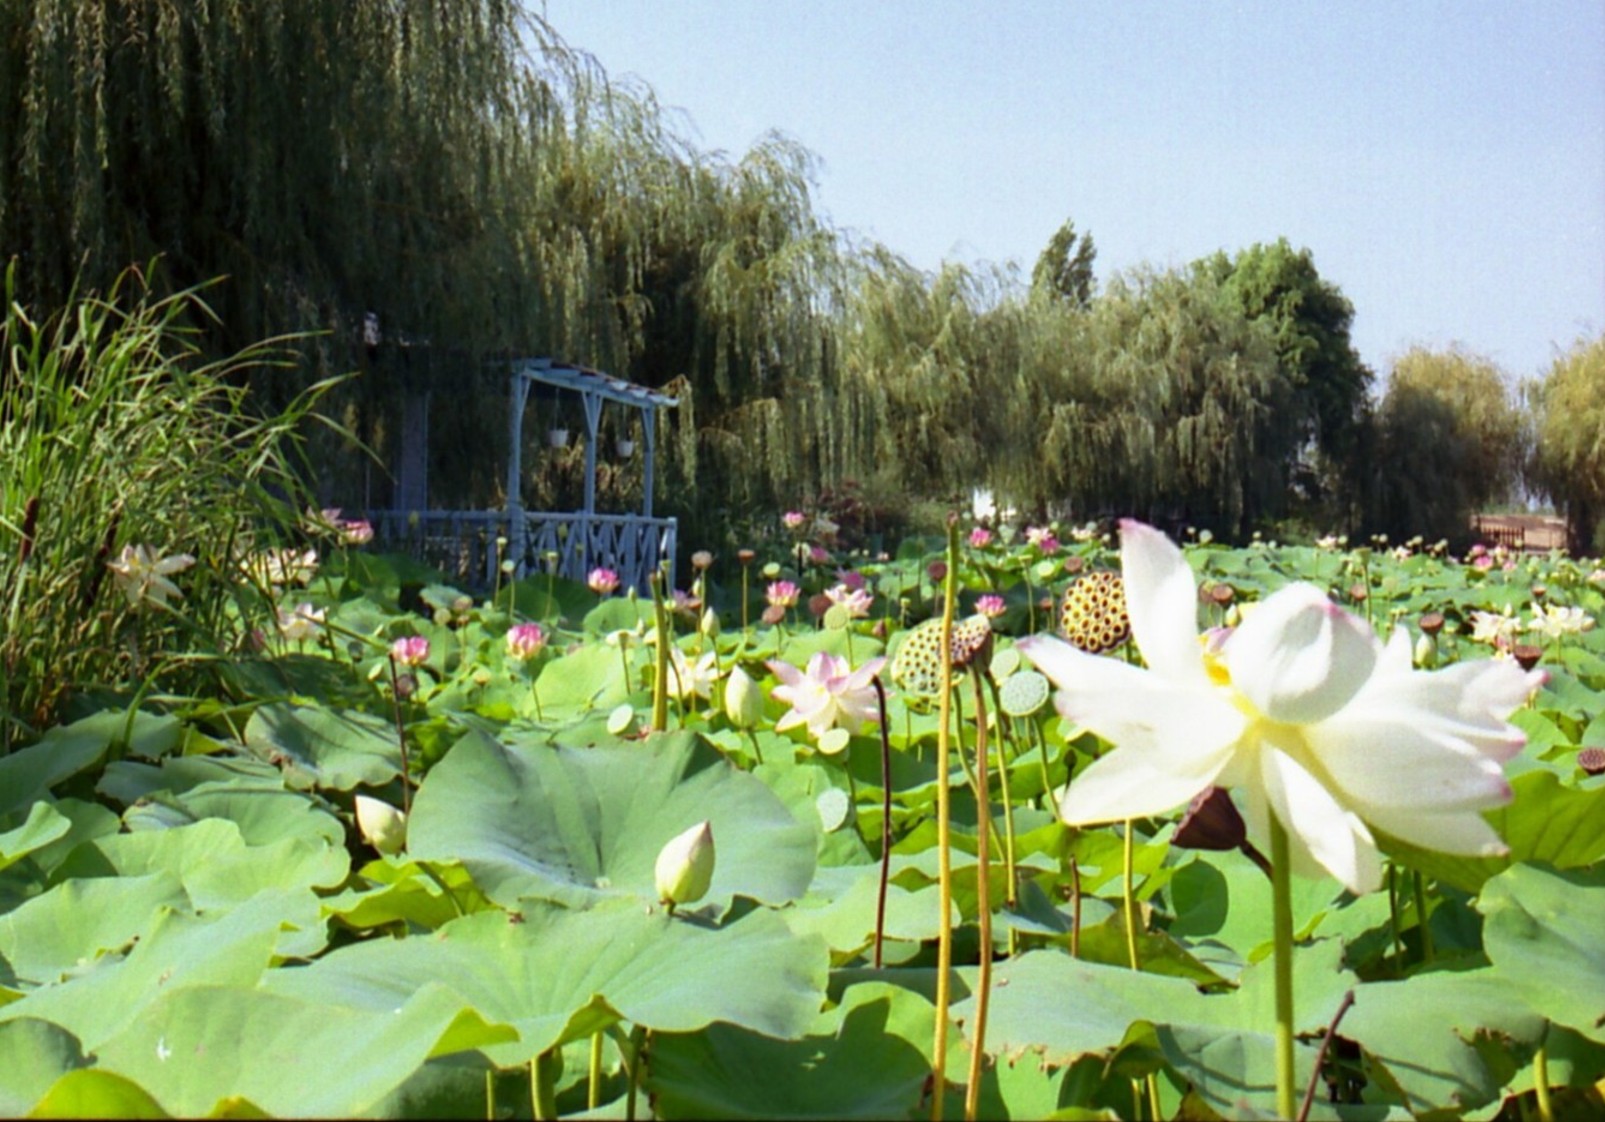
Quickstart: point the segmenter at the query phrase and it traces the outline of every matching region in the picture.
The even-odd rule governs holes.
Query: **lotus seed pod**
[[[738,664],[732,670],[725,684],[724,707],[727,716],[735,728],[746,729],[754,727],[762,717],[764,699],[761,688]]]
[[[655,886],[661,901],[669,907],[697,902],[706,894],[711,883],[715,864],[715,846],[710,823],[705,820],[671,839],[660,852],[655,865]]]
[[[388,856],[398,854],[406,844],[406,815],[395,807],[381,800],[359,794],[355,800],[356,821],[360,832],[366,841],[380,854]]]

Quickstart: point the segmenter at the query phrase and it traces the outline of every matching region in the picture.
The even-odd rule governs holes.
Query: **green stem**
[[[600,1104],[601,1094],[603,1047],[604,1038],[601,1031],[592,1034],[590,1045],[587,1100],[587,1108],[594,1111]]]
[[[984,1050],[993,956],[989,868],[989,838],[991,823],[988,771],[987,717],[979,674],[980,667],[971,670],[975,704],[977,801],[981,819],[977,847],[977,907],[980,943],[975,1012],[965,1100],[965,1122],[976,1122],[985,1054]]]
[[[986,678],[992,697],[995,713],[999,714],[999,781],[1004,810],[1005,824],[1006,904],[1011,910],[1017,902],[1016,842],[1009,773],[1009,752],[1012,738],[1008,734],[1009,726],[1002,710],[997,682],[988,671]],[[1010,947],[1014,949],[1016,928],[1010,928]]]
[[[400,697],[397,689],[398,675],[394,656],[389,656],[388,661],[390,678],[392,689],[391,694],[394,722],[398,739],[401,771],[402,807],[403,814],[410,817],[410,771],[407,739],[401,709]]]
[[[654,732],[666,732],[668,716],[667,697],[670,631],[667,611],[664,603],[663,592],[664,577],[661,571],[653,574],[650,583],[657,634],[653,682],[653,698],[651,728]]]
[[[877,675],[871,680],[877,694],[881,748],[882,808],[881,853],[873,957],[873,967],[878,970],[882,968],[886,902],[889,880],[890,851],[892,847],[892,797],[890,772],[891,762],[891,751],[887,726],[887,695],[881,678]]]
[[[485,1078],[486,1119],[490,1122],[494,1122],[497,1116],[496,1107],[495,1077],[496,1073],[494,1068],[486,1068]]]
[[[1554,1116],[1550,1092],[1547,1058],[1547,1039],[1540,1045],[1534,1055],[1534,1084],[1540,1122],[1553,1122]]]
[[[953,690],[952,638],[957,587],[957,518],[951,514],[948,521],[948,565],[945,583],[941,632],[941,682],[937,755],[939,902],[940,909],[934,1038],[931,1122],[941,1122],[943,1115],[948,1038],[948,1012],[951,999],[952,935],[951,798],[949,784]]]
[[[1123,904],[1129,965],[1132,970],[1140,970],[1136,933],[1136,911],[1134,893],[1134,854],[1133,819],[1126,819],[1124,823],[1123,856]]]
[[[549,1049],[538,1054],[530,1062],[531,1095],[532,1117],[538,1122],[546,1122],[557,1119],[555,1100],[555,1084],[557,1072],[557,1052]]]
[[[1436,954],[1428,920],[1424,882],[1424,876],[1416,870],[1413,874],[1413,892],[1416,917],[1421,939],[1423,960],[1427,963],[1432,963]]]
[[[1387,883],[1389,906],[1389,923],[1392,941],[1395,975],[1403,976],[1403,952],[1399,918],[1399,900],[1396,868],[1390,863],[1388,867]]]
[[[1293,1119],[1296,1103],[1294,1060],[1294,1003],[1292,969],[1293,937],[1290,873],[1290,848],[1286,829],[1273,812],[1270,825],[1273,899],[1273,944],[1276,1028],[1275,1039],[1275,1057],[1277,1116]]]

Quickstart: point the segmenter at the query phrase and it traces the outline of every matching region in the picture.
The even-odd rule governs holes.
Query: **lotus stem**
[[[494,1067],[489,1067],[485,1073],[485,1083],[486,1119],[490,1122],[494,1122],[497,1116],[496,1103],[495,1080],[496,1073]]]
[[[552,1048],[535,1055],[530,1062],[531,1097],[532,1117],[538,1122],[547,1122],[558,1117],[555,1102],[555,1083],[557,1071],[557,1054]]]
[[[952,936],[951,797],[949,787],[953,677],[951,654],[957,585],[958,553],[957,516],[950,513],[947,529],[947,571],[945,575],[942,622],[940,631],[941,673],[937,759],[937,787],[939,898],[940,910],[933,1052],[933,1098],[931,1112],[932,1122],[941,1122],[943,1116],[948,1037],[948,1014],[951,998]]]
[[[664,574],[660,571],[653,574],[649,582],[653,602],[654,616],[658,639],[655,649],[651,727],[653,732],[666,732],[668,715],[667,698],[669,661],[668,646],[670,633],[667,613],[663,597]]]
[[[981,819],[977,847],[977,907],[980,943],[975,1016],[965,1100],[965,1122],[976,1122],[985,1055],[984,1048],[992,968],[992,931],[989,874],[989,838],[991,823],[988,771],[987,717],[979,674],[976,667],[971,674],[975,701],[977,802]]]
[[[1346,992],[1326,1031],[1318,1048],[1296,1121],[1305,1122],[1311,1109],[1326,1055],[1339,1024],[1354,1002],[1354,993],[1352,989]]]
[[[1430,964],[1435,959],[1435,948],[1428,921],[1424,876],[1418,871],[1413,871],[1413,896],[1418,928],[1420,932],[1423,961]]]
[[[600,1030],[591,1035],[588,1074],[587,1105],[588,1110],[594,1110],[600,1105],[601,1091],[601,1075],[604,1037]]]
[[[402,809],[403,814],[410,816],[410,771],[407,739],[400,706],[400,696],[398,690],[398,675],[394,655],[388,655],[388,660],[390,680],[392,689],[391,693],[393,717],[398,739],[401,771]]]
[[[1539,1046],[1534,1055],[1534,1086],[1540,1122],[1553,1122],[1554,1115],[1550,1092],[1547,1062],[1547,1026],[1546,1039]]]
[[[882,793],[882,806],[881,855],[873,952],[873,964],[875,969],[882,969],[886,902],[889,882],[890,851],[892,846],[892,828],[891,823],[892,801],[890,770],[891,764],[891,751],[887,726],[887,697],[884,685],[878,675],[871,679],[877,695],[880,717]]]
[[[1294,1004],[1292,966],[1293,942],[1291,893],[1290,846],[1286,829],[1274,812],[1270,816],[1273,905],[1273,955],[1276,1028],[1275,1032],[1276,1114],[1283,1118],[1293,1118],[1295,1114],[1294,1028]]]
[[[1134,852],[1133,819],[1126,819],[1123,828],[1123,914],[1126,933],[1129,966],[1134,971],[1139,970],[1140,966],[1136,935],[1136,911],[1134,893]]]
[[[992,697],[995,713],[999,714],[1000,741],[998,750],[999,760],[1000,784],[1005,820],[1006,905],[1012,909],[1017,901],[1016,841],[1010,786],[1008,751],[1012,737],[1008,734],[1009,726],[1002,709],[997,682],[988,671],[986,678]],[[1015,949],[1015,928],[1010,927],[1010,953]]]

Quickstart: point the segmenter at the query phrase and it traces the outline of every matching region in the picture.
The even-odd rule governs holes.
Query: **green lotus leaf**
[[[260,846],[248,846],[235,822],[212,818],[176,828],[100,837],[79,846],[58,869],[58,877],[131,877],[160,872],[177,878],[197,909],[233,907],[265,889],[330,888],[341,885],[349,872],[349,856],[344,848],[329,845],[321,838],[301,834]]]
[[[1605,870],[1558,872],[1531,865],[1518,865],[1488,880],[1476,906],[1485,917],[1484,946],[1498,974],[1510,980],[1530,1006],[1551,1019],[1597,1041],[1605,1042],[1605,897]]]
[[[532,1055],[590,1035],[621,1018],[666,1032],[688,1032],[721,1020],[776,1037],[796,1037],[806,1030],[823,997],[827,964],[823,940],[796,936],[773,912],[757,911],[719,929],[622,901],[604,906],[579,912],[537,904],[521,913],[481,912],[452,921],[432,934],[399,940],[375,940],[339,949],[304,969],[276,971],[263,982],[268,990],[380,1013],[403,1005],[431,978],[448,985],[485,1019],[515,1026],[521,1039],[515,1044],[485,1046],[486,1053],[502,1065],[526,1062]]]
[[[400,774],[400,752],[394,726],[388,719],[357,711],[274,702],[256,709],[246,727],[245,742],[255,753],[283,767],[287,783],[294,787],[317,787],[348,791],[359,785],[381,786]]]
[[[82,1068],[87,1063],[79,1041],[66,1029],[42,1020],[18,1019],[0,1025],[0,1117],[19,1118],[27,1114],[63,1074]]]
[[[24,824],[0,834],[0,869],[5,869],[29,854],[64,837],[70,832],[72,822],[48,803],[42,801],[32,804]]]
[[[432,877],[416,862],[388,858],[371,862],[361,870],[362,877],[374,883],[372,888],[352,888],[323,901],[324,912],[339,917],[346,925],[359,930],[370,929],[399,921],[428,930],[437,928],[459,915],[493,907],[460,864],[431,864]]]
[[[12,752],[0,758],[0,819],[29,807],[57,783],[95,764],[106,751],[112,740],[105,727],[108,718],[114,718],[120,732],[125,714],[118,712],[96,714],[71,724],[52,728],[43,735],[38,743]]]
[[[189,1117],[204,1116],[232,1100],[243,1099],[272,1115],[343,1117],[357,1114],[399,1086],[437,1050],[470,1049],[508,1038],[510,1030],[489,1025],[463,1007],[462,999],[438,985],[428,983],[410,999],[378,1012],[240,986],[193,986],[160,995],[121,1032],[96,1049],[100,1068],[129,1078],[150,1093],[171,1114]]]
[[[0,984],[32,986],[51,984],[75,972],[95,969],[102,954],[123,948],[146,927],[151,914],[160,907],[188,910],[191,903],[178,876],[168,870],[152,870],[146,875],[68,880],[0,916]]]
[[[655,901],[654,866],[662,846],[679,833],[705,819],[711,822],[718,860],[707,901],[722,908],[737,894],[777,905],[805,892],[815,865],[816,831],[802,826],[762,782],[732,767],[700,738],[688,731],[587,749],[525,744],[502,745],[479,733],[465,735],[430,773],[417,795],[409,828],[409,855],[419,860],[461,861],[490,898],[512,908],[524,896],[582,907],[619,894]]]
[[[123,1119],[166,1119],[172,1117],[139,1085],[123,1076],[93,1068],[71,1070],[61,1076],[37,1102],[29,1113],[30,1118],[59,1119],[112,1118]],[[261,1115],[234,1113],[223,1115],[215,1113],[211,1117],[252,1117]]]
[[[1355,1004],[1341,1024],[1341,1035],[1357,1042],[1371,1056],[1373,1077],[1418,1116],[1443,1108],[1466,1112],[1495,1102],[1503,1096],[1502,1086],[1513,1069],[1528,1062],[1544,1034],[1545,1022],[1528,1004],[1522,991],[1495,971],[1488,969],[1420,974],[1403,981],[1372,983],[1356,988]]]
[[[655,1034],[647,1085],[658,1117],[666,1119],[877,1119],[910,1117],[920,1106],[931,1063],[928,1052],[934,1023],[934,1006],[913,992],[881,984],[869,983],[850,987],[841,1007],[819,1015],[810,1034],[798,1041],[778,1040],[728,1024],[715,1024],[695,1035]]]
[[[544,722],[570,721],[596,711],[607,712],[629,699],[631,688],[626,680],[619,650],[600,643],[593,643],[544,664],[535,683],[539,717]]]
[[[34,1017],[68,1028],[90,1052],[118,1033],[161,994],[196,985],[254,986],[273,959],[282,926],[316,926],[319,916],[317,898],[308,890],[286,893],[265,892],[237,908],[217,915],[201,916],[166,906],[132,917],[141,921],[141,929],[127,957],[106,962],[97,969],[32,991],[19,1000],[0,1007],[0,1021]]]

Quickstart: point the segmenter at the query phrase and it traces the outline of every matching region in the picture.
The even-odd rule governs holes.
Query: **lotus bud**
[[[355,815],[359,831],[367,842],[382,855],[390,856],[399,853],[406,844],[406,814],[390,804],[378,799],[359,794],[355,800]]]
[[[700,630],[703,635],[709,638],[716,638],[720,632],[720,622],[718,614],[712,607],[705,609],[700,621]]]
[[[735,728],[746,729],[754,727],[762,717],[764,700],[762,691],[757,682],[737,664],[732,670],[725,684],[724,697],[724,707],[726,715]]]
[[[705,820],[671,839],[660,852],[655,865],[655,886],[661,901],[672,910],[677,905],[693,903],[702,898],[710,887],[715,865],[715,846],[710,823]]]

